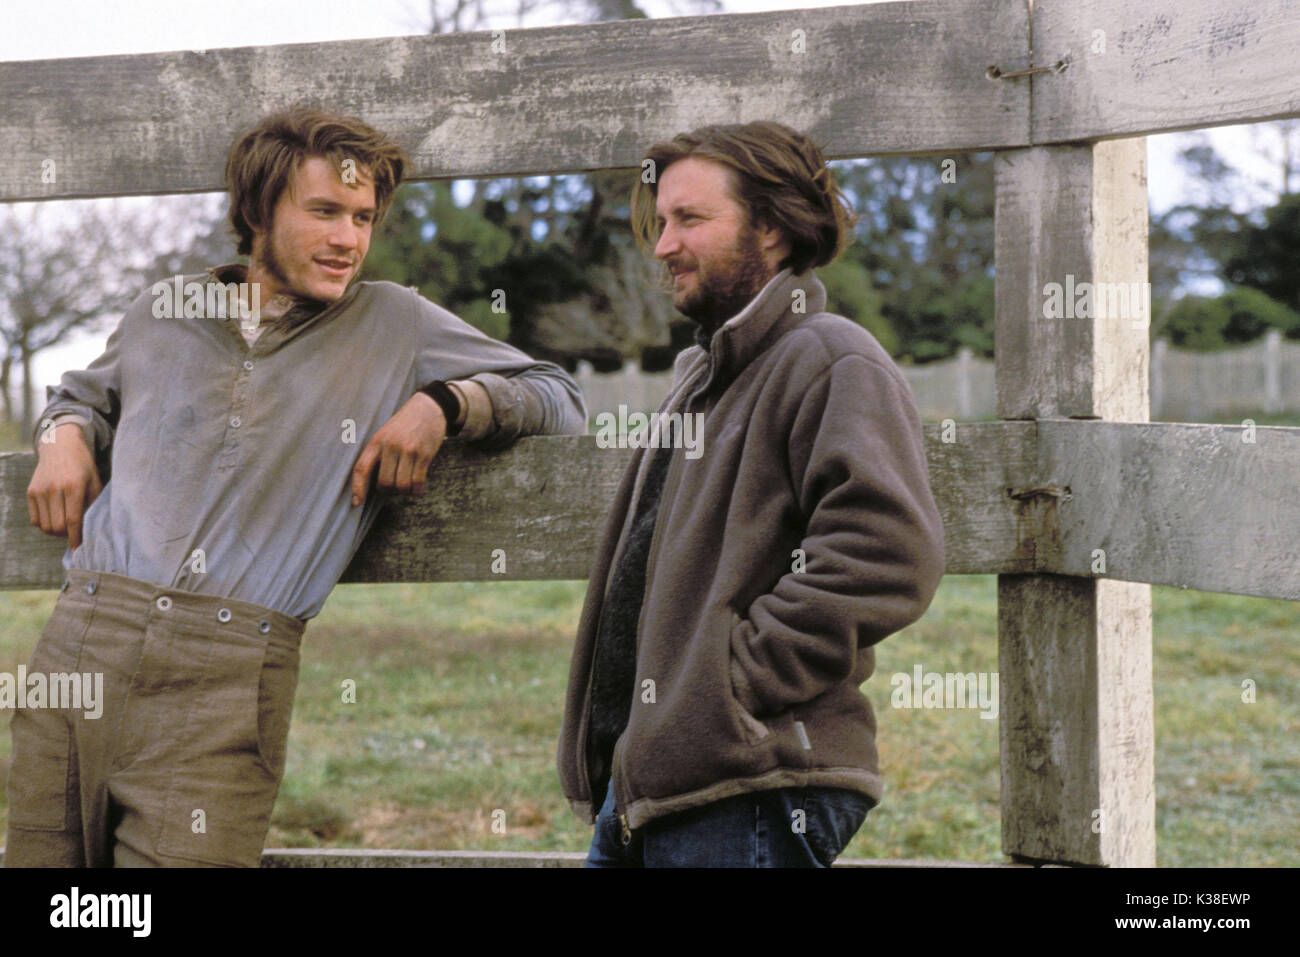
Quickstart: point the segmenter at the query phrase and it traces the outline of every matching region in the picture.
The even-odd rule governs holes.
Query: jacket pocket
[[[774,732],[772,728],[749,711],[738,698],[732,676],[733,670],[739,667],[733,652],[731,642],[741,619],[734,610],[728,609],[730,625],[726,635],[728,660],[727,681],[727,698],[730,709],[743,738],[752,746],[770,743]]]

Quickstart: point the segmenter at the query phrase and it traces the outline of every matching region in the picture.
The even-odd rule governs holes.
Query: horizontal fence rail
[[[414,178],[496,176],[638,166],[650,143],[703,124],[777,118],[814,136],[834,157],[879,152],[969,150],[1023,144],[1028,136],[1028,86],[988,79],[989,64],[1022,67],[1028,50],[1028,19],[1023,3],[976,0],[920,0],[912,2],[758,14],[613,22],[560,27],[0,64],[0,139],[9,159],[0,169],[0,200],[212,190],[221,187],[224,157],[237,132],[267,113],[299,101],[357,115],[393,136],[412,154]],[[43,183],[42,167],[52,159],[58,179]]]
[[[445,445],[432,465],[423,498],[390,501],[341,580],[345,582],[531,580],[586,579],[609,504],[633,450],[598,447],[595,436],[525,438],[503,452],[487,454],[452,441]],[[1002,489],[1029,482],[1034,460],[1034,424],[1027,423],[981,423],[964,426],[962,446],[941,443],[936,427],[926,427],[933,483],[949,536],[948,569],[955,572],[1032,571],[1031,529],[1024,527]],[[0,454],[0,588],[56,588],[62,580],[61,558],[66,541],[45,535],[30,525],[24,493],[35,466],[34,453]]]
[[[1300,84],[1296,83],[1295,51],[1300,48],[1300,7],[1292,0],[1248,0],[1242,3],[1213,0],[1033,0],[1033,58],[1036,66],[1065,65],[1059,72],[1051,70],[1033,75],[1031,134],[1034,144],[1133,136],[1223,125],[1266,121],[1300,114]]]
[[[1014,148],[1056,142],[1135,135],[1300,115],[1291,51],[1300,46],[1300,12],[1291,0],[1259,0],[1224,11],[1219,0],[1037,0],[1031,16],[1023,0],[910,0],[885,4],[426,36],[0,63],[0,135],[9,160],[0,166],[0,201],[204,191],[221,188],[224,156],[237,133],[268,112],[298,102],[356,114],[395,136],[413,157],[412,179],[539,174],[638,166],[649,143],[709,122],[778,118],[811,134],[834,157]]]
[[[1292,493],[1300,465],[1300,428],[1044,420],[924,427],[932,487],[944,522],[948,574],[1046,573],[1119,579],[1257,596],[1300,599],[1300,509]],[[431,467],[426,494],[419,500],[391,500],[341,580],[347,582],[586,579],[605,511],[632,450],[599,448],[595,437],[528,437],[504,452],[489,454],[450,442]],[[64,543],[30,526],[24,496],[36,459],[30,452],[0,455],[0,588],[48,588],[61,583]]]

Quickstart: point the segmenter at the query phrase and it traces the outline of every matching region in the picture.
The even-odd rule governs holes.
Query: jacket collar
[[[770,345],[808,316],[825,311],[826,293],[824,286],[811,270],[797,275],[787,268],[772,278],[745,308],[730,319],[707,340],[701,335],[700,346],[709,356],[710,374],[703,388],[709,388],[718,383],[727,384]]]

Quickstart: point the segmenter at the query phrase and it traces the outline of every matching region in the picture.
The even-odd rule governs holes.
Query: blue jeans
[[[862,793],[836,788],[779,789],[747,793],[653,820],[633,833],[629,844],[623,844],[611,786],[598,816],[586,867],[829,867],[863,823],[874,802]]]

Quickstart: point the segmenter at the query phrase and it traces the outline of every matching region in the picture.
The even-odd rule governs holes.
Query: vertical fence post
[[[1154,341],[1152,348],[1150,376],[1151,387],[1150,416],[1156,420],[1162,420],[1164,413],[1165,387],[1165,365],[1167,357],[1168,347],[1167,341],[1161,338]]]
[[[1263,356],[1264,366],[1264,411],[1269,414],[1279,414],[1283,409],[1281,389],[1281,350],[1282,334],[1279,329],[1273,328],[1267,331]]]
[[[957,353],[957,393],[958,419],[966,420],[972,418],[971,371],[973,352],[968,346],[960,346]]]
[[[1099,865],[1153,865],[1155,857],[1153,720],[1150,585],[1100,578],[1033,574],[998,576],[998,603],[1003,849],[1015,858]],[[998,154],[996,214],[996,372],[999,418],[1008,419],[1067,417],[1149,421],[1148,326],[1128,316],[1099,316],[1098,283],[1145,282],[1147,275],[1147,202],[1143,138],[1025,149]],[[1051,532],[1064,509],[1087,509],[1090,503],[1040,495],[1025,499],[1026,526],[1038,550],[1052,548]],[[1069,486],[1071,475],[1039,475],[1040,484]],[[1098,542],[1096,573],[1104,576],[1104,542]],[[1083,283],[1091,284],[1091,305],[1083,300]]]

